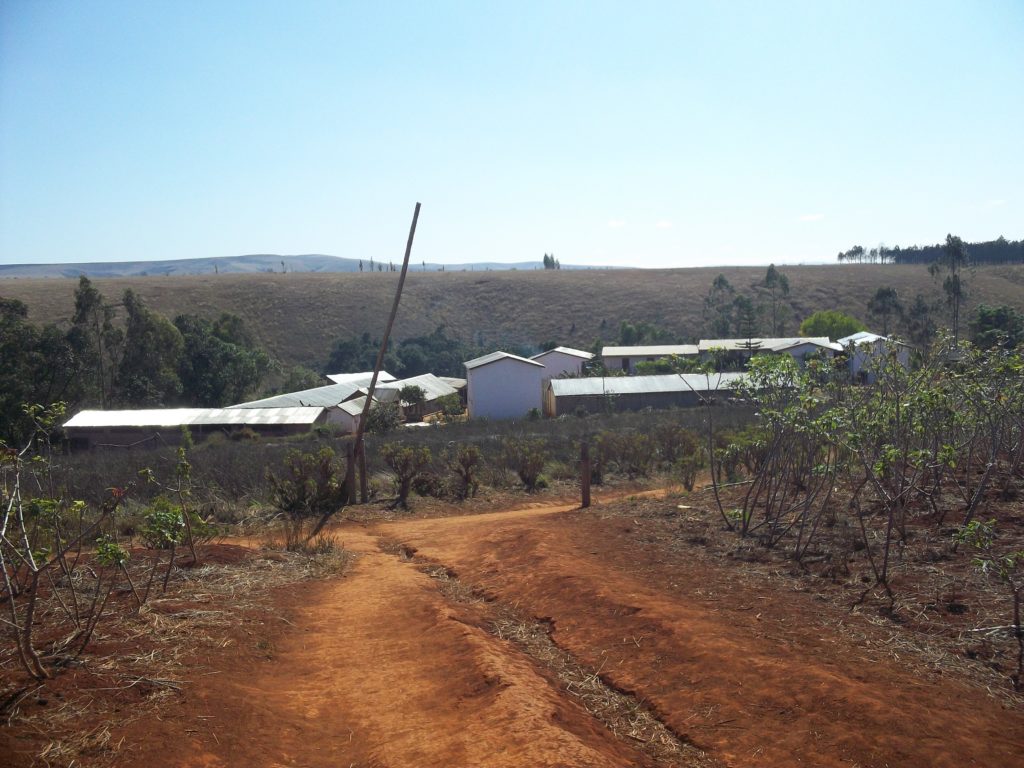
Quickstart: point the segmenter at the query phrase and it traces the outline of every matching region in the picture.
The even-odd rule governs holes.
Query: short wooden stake
[[[581,443],[581,457],[580,461],[581,475],[581,508],[588,508],[591,503],[590,487],[591,477],[591,468],[589,452],[589,446],[587,442]]]

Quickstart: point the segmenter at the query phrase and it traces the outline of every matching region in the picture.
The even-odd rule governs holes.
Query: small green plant
[[[143,515],[143,526],[141,532],[141,536],[147,547],[151,549],[166,550],[172,549],[181,543],[185,533],[185,524],[180,506],[172,504],[165,496],[158,496],[151,503]]]

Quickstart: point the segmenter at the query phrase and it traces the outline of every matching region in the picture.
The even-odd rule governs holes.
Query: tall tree
[[[934,338],[937,330],[935,321],[932,316],[932,307],[926,300],[922,294],[918,293],[907,310],[905,317],[905,323],[909,338],[912,343],[923,348],[928,346]]]
[[[116,379],[116,387],[119,400],[127,405],[148,407],[165,405],[178,399],[182,390],[178,370],[183,348],[183,339],[177,328],[163,316],[148,309],[142,300],[130,289],[126,289],[123,299],[126,316],[126,325],[124,349]]]
[[[75,307],[68,339],[82,367],[84,396],[87,402],[98,402],[105,409],[110,404],[123,341],[123,332],[113,324],[115,311],[89,279],[82,275],[75,293]]]
[[[192,405],[204,407],[220,407],[240,402],[256,391],[269,369],[270,361],[266,353],[254,345],[239,317],[223,313],[213,324],[194,315],[178,315],[173,323],[183,338],[183,351],[178,370],[184,401]]]
[[[895,287],[879,287],[874,295],[867,303],[868,312],[874,316],[881,319],[883,335],[889,335],[889,320],[893,315],[901,316],[903,312],[903,307]]]
[[[929,266],[929,272],[934,276],[944,275],[943,288],[952,311],[952,327],[955,346],[959,342],[960,307],[966,298],[966,287],[961,278],[961,272],[968,264],[968,256],[965,244],[961,238],[948,234],[946,240],[945,245],[936,258]]]
[[[732,312],[735,290],[723,274],[719,274],[714,280],[708,294],[704,299],[703,312],[704,332],[707,338],[724,338],[728,336],[733,324]]]
[[[20,301],[0,298],[0,362],[0,428],[0,439],[13,446],[19,445],[31,433],[31,422],[23,410],[25,405],[35,404],[48,405],[58,400],[74,399],[74,385],[79,379],[77,361],[67,338],[56,326],[49,325],[40,329],[27,321],[27,307]]]
[[[788,278],[784,274],[777,270],[774,264],[770,264],[767,270],[762,285],[767,291],[768,295],[771,326],[771,333],[776,336],[782,333],[788,314],[788,307],[782,302],[789,295],[790,289]]]

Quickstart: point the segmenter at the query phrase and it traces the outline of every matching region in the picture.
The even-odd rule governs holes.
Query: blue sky
[[[416,3],[4,0],[0,5],[0,263],[205,257],[254,253],[324,253],[355,258],[400,259],[413,204],[424,203],[413,259],[442,262],[538,260],[551,251],[563,262],[656,267],[829,261],[851,245],[935,243],[951,232],[970,240],[1024,237],[1024,3],[1020,0],[860,2],[442,2]]]

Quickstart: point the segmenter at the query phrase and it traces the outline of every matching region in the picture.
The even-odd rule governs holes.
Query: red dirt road
[[[181,709],[165,722],[149,724],[132,752],[133,762],[155,766],[615,766],[660,764],[637,741],[619,737],[586,710],[543,662],[491,631],[496,607],[548,628],[554,643],[611,688],[642,702],[669,730],[707,752],[707,760],[693,750],[679,753],[672,763],[738,766],[1011,766],[1024,764],[1024,712],[1005,708],[977,689],[949,679],[916,675],[892,661],[875,661],[842,635],[826,632],[815,620],[816,612],[828,610],[809,595],[748,587],[724,595],[706,562],[653,563],[625,534],[630,519],[605,520],[562,507],[339,528],[339,540],[362,555],[348,576],[314,585],[290,614],[295,625],[273,635],[267,659],[238,658],[236,665],[210,660],[222,673],[200,678]],[[452,600],[424,570],[424,562],[435,563],[486,600]]]

